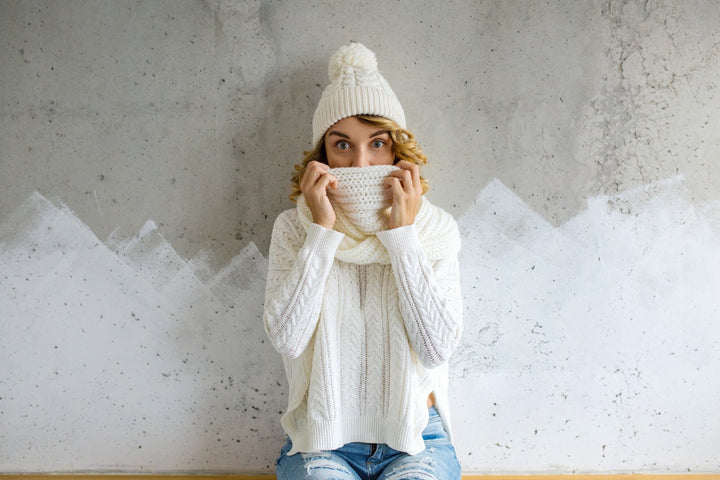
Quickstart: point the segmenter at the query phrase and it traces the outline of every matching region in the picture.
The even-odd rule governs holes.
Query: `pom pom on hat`
[[[339,78],[345,72],[350,73],[350,70],[356,70],[368,74],[378,70],[376,56],[373,52],[361,44],[357,43],[353,43],[342,47],[330,58],[328,70],[329,80],[332,82]]]
[[[379,71],[375,54],[361,43],[352,43],[349,45],[341,47],[331,56],[328,67],[330,82],[323,93],[313,118],[313,145],[317,144],[329,128],[338,121],[349,116],[365,114],[381,116],[394,121],[402,128],[406,128],[404,112],[395,94]]]

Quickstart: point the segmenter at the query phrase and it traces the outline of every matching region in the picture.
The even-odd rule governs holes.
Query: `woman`
[[[280,420],[289,438],[276,465],[278,479],[460,479],[460,467],[450,440],[448,401],[448,358],[461,337],[462,309],[457,256],[460,245],[457,227],[451,216],[422,197],[428,187],[418,168],[427,161],[405,126],[404,111],[390,87],[378,71],[374,53],[355,42],[338,50],[330,59],[330,84],[324,91],[313,119],[313,149],[296,168],[291,197],[298,207],[281,213],[275,223],[271,242],[264,317],[265,328],[275,348],[282,354],[289,384],[288,410]]]

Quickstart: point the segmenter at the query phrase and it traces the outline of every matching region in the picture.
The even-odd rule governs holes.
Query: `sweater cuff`
[[[421,245],[415,224],[411,225],[400,227],[394,229],[378,232],[376,236],[386,248],[391,257],[397,256],[415,250],[423,250]]]
[[[321,256],[331,258],[334,256],[340,244],[344,237],[344,234],[327,228],[313,222],[307,229],[307,235],[305,240],[304,247],[313,252]]]

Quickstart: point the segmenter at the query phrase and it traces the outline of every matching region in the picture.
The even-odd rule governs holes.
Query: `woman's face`
[[[360,167],[378,165],[390,165],[394,163],[394,158],[392,140],[387,130],[380,129],[376,126],[364,122],[355,117],[346,117],[329,128],[324,137],[325,147],[328,163],[331,168],[346,167]]]

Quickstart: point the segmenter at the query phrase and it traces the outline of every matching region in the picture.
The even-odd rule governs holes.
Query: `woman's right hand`
[[[300,184],[300,188],[305,198],[305,200],[312,214],[313,222],[330,229],[333,229],[336,219],[336,215],[328,197],[327,192],[329,188],[333,189],[337,189],[337,179],[329,172],[330,166],[316,161],[311,161],[308,164]]]

